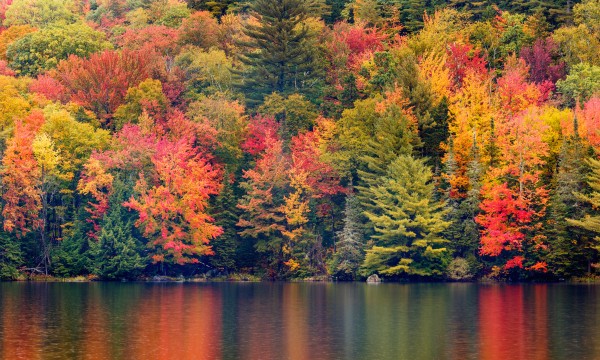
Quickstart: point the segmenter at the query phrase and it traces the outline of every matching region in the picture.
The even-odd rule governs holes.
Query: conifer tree
[[[252,7],[253,13],[258,21],[258,25],[247,24],[243,31],[250,40],[239,44],[246,49],[239,59],[246,67],[245,71],[238,72],[244,78],[242,89],[245,90],[249,101],[255,103],[262,101],[264,96],[276,92],[286,95],[296,92],[306,92],[315,86],[318,75],[317,67],[315,61],[315,51],[308,44],[312,36],[308,31],[305,21],[309,15],[311,2],[303,0],[256,0]]]
[[[138,276],[145,267],[148,261],[142,254],[143,245],[134,235],[134,227],[133,220],[125,211],[121,203],[126,199],[122,185],[116,185],[116,191],[111,200],[110,209],[103,221],[102,228],[98,237],[97,241],[91,240],[90,253],[92,260],[92,272],[104,279],[111,279],[134,278]]]
[[[434,201],[434,185],[431,181],[433,174],[422,159],[415,159],[409,155],[401,155],[389,165],[386,177],[382,178],[379,185],[373,191],[372,203],[375,207],[365,212],[366,216],[372,221],[376,234],[372,236],[376,245],[366,251],[366,258],[362,267],[365,274],[375,273],[391,277],[404,275],[429,276],[439,276],[443,274],[447,261],[445,248],[440,246],[448,241],[440,235],[451,224],[444,219],[447,212],[442,203]]]
[[[339,280],[354,280],[358,270],[364,258],[364,238],[360,210],[360,203],[355,195],[349,195],[346,201],[344,213],[343,228],[337,234],[337,250],[330,264],[330,273]]]
[[[364,145],[364,154],[359,159],[362,166],[358,170],[360,185],[356,187],[358,191],[358,197],[365,208],[372,207],[370,200],[373,199],[373,193],[377,185],[381,183],[381,177],[385,176],[388,165],[401,155],[407,155],[411,153],[413,148],[412,144],[415,139],[415,134],[411,131],[409,120],[406,116],[399,114],[387,113],[377,120],[374,129],[374,136]]]
[[[479,158],[479,149],[475,140],[471,151],[473,160],[468,164],[467,173],[467,177],[469,181],[469,189],[464,198],[447,191],[445,195],[449,210],[447,219],[452,224],[444,233],[444,237],[450,241],[449,247],[453,250],[455,256],[467,259],[472,267],[477,263],[476,255],[479,244],[479,228],[474,218],[479,214],[482,168]],[[446,176],[451,177],[456,169],[456,164],[452,155],[452,147],[450,147],[449,154],[446,163]]]
[[[5,232],[0,232],[0,280],[15,280],[19,274],[18,267],[23,264],[23,255],[20,244],[15,237]]]
[[[584,215],[581,219],[567,219],[568,224],[579,228],[587,232],[578,242],[579,250],[582,252],[587,264],[587,272],[591,274],[591,264],[598,259],[598,255],[600,251],[600,215],[596,212]],[[589,194],[579,193],[575,193],[578,199],[592,206],[593,209],[598,209],[600,206],[600,161],[593,158],[588,158],[587,163],[590,169],[587,178],[587,184],[591,190]]]
[[[426,2],[418,0],[401,0],[400,4],[400,15],[401,21],[408,31],[413,32],[417,31],[423,27],[423,19],[426,9]]]
[[[582,160],[585,156],[584,144],[579,137],[577,119],[574,118],[574,134],[563,141],[558,161],[558,169],[555,176],[556,184],[549,207],[547,223],[549,228],[548,233],[549,246],[548,261],[550,271],[559,276],[565,276],[582,275],[585,271],[585,259],[580,245],[584,239],[582,233],[568,223],[567,218],[581,219],[588,210],[577,194],[583,192],[586,186],[585,182],[586,164]]]
[[[214,267],[226,271],[236,269],[236,254],[239,242],[236,225],[239,218],[239,210],[236,208],[237,202],[234,185],[230,182],[228,174],[225,174],[223,189],[219,195],[215,197],[211,203],[210,211],[215,220],[215,224],[223,228],[223,234],[213,240],[212,244],[214,255],[209,257],[210,264]]]

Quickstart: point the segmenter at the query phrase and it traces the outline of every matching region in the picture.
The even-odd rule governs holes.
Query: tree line
[[[330,278],[354,281],[375,274],[391,280],[556,279],[596,275],[599,261],[600,205],[600,32],[600,1],[561,1],[255,0],[250,2],[187,0],[1,0],[0,5],[0,118],[1,184],[0,279],[22,279],[31,276],[86,276],[103,279],[132,279],[156,275],[188,276],[251,273],[266,279]]]

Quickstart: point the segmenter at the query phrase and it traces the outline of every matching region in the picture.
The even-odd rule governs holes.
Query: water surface
[[[312,359],[533,359],[600,359],[600,286],[554,284],[500,285],[454,284],[383,284],[379,285],[320,283],[0,283],[0,359]]]

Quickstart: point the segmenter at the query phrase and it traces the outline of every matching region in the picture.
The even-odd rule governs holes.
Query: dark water
[[[387,284],[377,285],[354,284],[241,283],[189,284],[103,283],[78,284],[51,283],[0,283],[0,359],[340,359],[600,359],[600,286],[566,285]]]

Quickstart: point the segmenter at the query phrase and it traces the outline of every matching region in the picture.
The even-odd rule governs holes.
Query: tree
[[[19,277],[19,272],[18,268],[24,263],[23,253],[20,245],[17,239],[9,233],[3,231],[0,234],[0,280],[15,280]]]
[[[7,49],[11,44],[27,35],[28,34],[36,31],[36,29],[28,25],[16,25],[10,27],[4,31],[0,35],[0,59],[7,60],[6,53]]]
[[[363,155],[359,157],[359,166],[358,170],[359,184],[356,188],[359,190],[357,195],[365,209],[370,209],[373,205],[372,200],[382,177],[386,175],[389,165],[400,156],[411,154],[418,139],[416,132],[416,120],[410,111],[405,100],[401,98],[397,103],[390,99],[381,103],[379,111],[380,117],[374,126],[372,138],[360,145],[363,149]]]
[[[245,114],[245,108],[237,101],[230,100],[224,96],[219,94],[201,98],[197,101],[189,105],[187,115],[195,122],[208,122],[217,132],[217,137],[218,147],[212,152],[215,156],[226,168],[226,172],[233,174],[238,172],[239,168],[242,164],[243,152],[241,146],[244,141],[247,134],[248,126],[248,118]]]
[[[210,214],[215,220],[215,224],[223,229],[223,233],[218,237],[212,241],[212,247],[214,254],[209,260],[211,265],[217,269],[226,271],[235,270],[237,267],[237,254],[240,244],[240,238],[238,234],[236,224],[241,215],[240,210],[236,207],[237,203],[237,186],[229,174],[225,172],[224,177],[223,189],[217,196],[211,199]]]
[[[570,225],[587,231],[590,235],[580,243],[580,250],[582,251],[587,262],[587,270],[590,275],[592,263],[598,259],[598,253],[600,250],[600,236],[596,235],[600,232],[600,216],[595,213],[585,215],[581,218],[575,219],[571,218],[566,221]],[[592,158],[588,158],[587,163],[590,169],[587,179],[587,184],[590,189],[589,194],[579,193],[575,193],[579,200],[591,205],[596,210],[600,204],[600,161]]]
[[[538,39],[532,47],[523,47],[521,50],[520,55],[526,62],[529,68],[530,79],[537,84],[541,84],[547,82],[554,84],[559,80],[563,78],[565,74],[565,65],[564,61],[558,60],[558,47],[551,37],[544,39]]]
[[[137,85],[148,77],[149,67],[149,62],[146,56],[138,52],[126,51],[119,52],[113,51],[106,51],[99,54],[93,54],[88,60],[71,55],[68,60],[60,63],[54,76],[66,89],[72,101],[78,103],[95,114],[106,128],[114,129],[112,118],[115,111],[125,98],[128,89]]]
[[[311,41],[311,36],[305,23],[310,10],[308,2],[301,0],[256,0],[251,7],[257,23],[248,22],[245,27],[244,32],[249,39],[241,44],[245,49],[239,60],[248,68],[239,71],[244,77],[242,88],[246,90],[246,94],[249,100],[255,103],[262,101],[264,96],[276,92],[286,95],[296,92],[306,92],[313,89],[318,81],[319,72],[315,60],[315,50],[306,46]]]
[[[3,22],[3,26],[25,25],[29,25],[37,27],[43,27],[58,23],[61,24],[70,24],[76,22],[78,17],[75,13],[75,3],[71,0],[14,0],[6,11],[6,17]]]
[[[177,30],[165,26],[157,25],[152,25],[139,29],[129,29],[119,36],[118,41],[121,48],[144,53],[154,53],[166,58],[166,66],[171,66],[176,55],[180,51],[180,47],[178,43],[174,41],[179,35]]]
[[[126,94],[124,103],[117,108],[114,114],[114,122],[115,128],[119,130],[126,124],[134,124],[138,123],[139,118],[144,114],[156,120],[162,119],[166,118],[166,114],[169,106],[168,100],[164,94],[161,82],[157,80],[150,79],[146,79],[134,87],[129,88]]]
[[[360,205],[357,197],[353,195],[349,195],[346,200],[344,215],[344,224],[342,230],[337,233],[336,250],[329,265],[329,271],[337,280],[355,280],[358,270],[364,259],[364,238]]]
[[[417,31],[423,27],[423,18],[426,13],[425,2],[416,0],[399,0],[400,10],[400,19],[402,23],[408,31],[413,32]]]
[[[176,60],[176,64],[182,68],[185,72],[186,78],[186,85],[189,95],[197,98],[198,94],[211,95],[217,93],[223,93],[228,94],[233,92],[234,83],[236,78],[232,72],[233,68],[233,63],[232,59],[228,58],[223,50],[213,48],[206,51],[196,48],[192,48],[180,53]]]
[[[441,235],[450,223],[444,220],[446,212],[443,204],[434,200],[434,186],[431,181],[432,173],[423,160],[418,160],[409,155],[400,155],[390,164],[385,176],[374,190],[371,202],[374,207],[364,212],[373,224],[376,234],[372,236],[375,245],[366,251],[366,257],[362,267],[364,274],[377,273],[384,276],[393,277],[406,275],[423,276],[441,276],[445,270],[447,249],[440,246],[447,242]]]
[[[235,5],[236,0],[186,0],[188,7],[192,9],[203,10],[208,10],[213,16],[220,17],[226,13],[228,9],[231,5]],[[201,11],[200,13],[204,12],[209,13],[206,11]]]
[[[571,68],[566,78],[557,82],[557,89],[565,98],[566,103],[571,105],[576,102],[583,103],[590,99],[593,95],[600,94],[600,66],[595,66],[585,63],[575,65]]]
[[[291,168],[289,174],[291,191],[285,196],[282,211],[285,216],[285,229],[281,232],[284,238],[282,249],[282,253],[287,272],[291,275],[301,274],[305,276],[309,275],[313,275],[320,272],[322,264],[313,261],[319,253],[318,248],[319,244],[312,233],[307,227],[309,220],[308,216],[310,212],[307,179],[308,173],[298,168]]]
[[[258,112],[263,115],[275,118],[280,124],[280,131],[282,139],[287,143],[296,135],[312,128],[318,115],[316,107],[306,99],[303,95],[295,94],[290,95],[285,98],[278,93],[274,93],[265,97],[264,103],[258,108]]]
[[[4,188],[3,197],[5,203],[2,214],[4,218],[3,227],[6,232],[16,232],[18,237],[40,227],[39,214],[41,207],[39,192],[39,171],[32,147],[36,129],[40,125],[25,124],[18,122],[15,127],[14,136],[9,140],[8,145],[2,160],[2,180]],[[39,113],[35,113],[30,120],[43,122],[43,116]]]
[[[143,249],[143,244],[134,235],[134,226],[133,222],[125,212],[122,203],[125,199],[123,192],[122,186],[116,185],[117,190],[113,195],[110,202],[110,209],[102,222],[102,226],[97,241],[91,240],[89,255],[92,259],[92,273],[103,279],[114,280],[126,278],[135,279],[146,266],[147,261],[146,257],[142,255]]]
[[[167,26],[173,28],[179,27],[185,19],[189,17],[191,12],[186,3],[182,1],[158,1],[151,4],[149,9],[150,17],[156,24]]]
[[[16,121],[27,117],[35,106],[36,102],[31,97],[27,96],[27,81],[23,79],[19,79],[12,77],[4,76],[0,76],[0,142],[5,149],[7,139],[13,134]]]
[[[480,150],[475,140],[471,152],[471,160],[468,165],[465,177],[468,182],[468,187],[465,193],[457,193],[456,190],[448,180],[454,180],[457,169],[457,165],[453,155],[453,148],[451,143],[447,156],[444,172],[442,175],[446,180],[446,186],[444,196],[448,209],[448,214],[446,220],[452,224],[444,231],[444,236],[449,242],[448,246],[452,249],[454,257],[466,260],[470,269],[473,270],[477,268],[479,264],[479,259],[477,258],[479,245],[479,226],[475,220],[479,213],[481,185],[483,175],[483,170],[479,154]]]
[[[35,76],[45,71],[55,68],[61,60],[65,60],[73,54],[82,58],[99,51],[111,48],[111,44],[107,42],[104,34],[91,28],[84,24],[76,23],[69,25],[46,28],[26,35],[8,46],[6,54],[10,67],[21,75]]]
[[[533,212],[529,209],[528,204],[523,198],[520,198],[509,189],[506,183],[496,185],[492,185],[483,188],[484,198],[480,206],[482,213],[478,215],[476,219],[478,224],[482,227],[481,234],[481,254],[496,257],[505,252],[509,253],[508,257],[513,259],[508,260],[504,266],[507,269],[518,267],[523,268],[523,256],[518,254],[523,253],[523,244],[526,239],[525,232],[532,220]]]
[[[574,22],[577,24],[582,24],[586,26],[590,31],[593,34],[598,38],[600,38],[600,3],[596,0],[585,0],[580,3],[573,6],[573,12]]]
[[[477,222],[481,227],[481,255],[490,256],[498,266],[502,266],[504,270],[519,269],[538,271],[545,271],[546,265],[542,257],[547,246],[545,236],[541,233],[542,224],[541,220],[545,214],[548,200],[548,192],[540,178],[549,152],[547,143],[543,141],[548,128],[540,114],[540,110],[534,106],[537,91],[530,91],[531,85],[519,85],[518,77],[514,77],[508,87],[499,89],[505,114],[498,119],[495,136],[495,141],[500,155],[488,170],[482,192],[483,201],[480,206],[482,213],[478,215]],[[519,274],[519,271],[510,271],[511,274]]]
[[[600,66],[600,54],[594,50],[600,46],[600,38],[591,33],[587,26],[581,24],[577,26],[561,27],[552,34],[552,37],[557,44],[563,59],[569,68],[581,63],[587,63],[591,65]]]
[[[82,169],[83,165],[88,159],[94,151],[99,151],[104,150],[108,147],[110,140],[110,135],[108,131],[96,128],[90,124],[77,121],[72,114],[56,105],[48,105],[44,109],[45,122],[41,129],[44,133],[50,137],[56,149],[60,154],[61,161],[58,165],[63,177],[69,180],[73,179]],[[61,192],[66,193],[66,188]]]
[[[573,133],[563,139],[558,161],[558,170],[555,176],[556,185],[552,192],[547,221],[549,250],[547,258],[549,270],[557,276],[568,277],[582,275],[589,269],[584,268],[587,262],[585,251],[582,245],[586,243],[586,237],[572,225],[568,223],[568,219],[582,219],[589,210],[577,195],[587,190],[585,180],[587,169],[586,163],[581,160],[585,157],[585,145],[579,134],[577,117],[574,117]]]
[[[157,173],[152,179],[141,174],[135,189],[137,194],[124,204],[128,208],[138,212],[139,218],[135,223],[149,240],[148,246],[153,252],[152,258],[155,263],[172,262],[176,264],[195,263],[199,261],[198,256],[214,254],[209,244],[211,240],[222,234],[222,229],[214,224],[214,220],[207,212],[210,196],[218,194],[221,188],[220,181],[221,172],[195,147],[190,139],[183,138],[174,142],[162,140],[156,144],[156,152],[151,159]]]
[[[189,18],[184,19],[179,29],[179,42],[183,45],[193,45],[205,50],[209,50],[210,48],[219,44],[221,34],[221,30],[217,21],[208,11],[199,11],[194,13]]]
[[[33,147],[36,133],[44,122],[44,118],[41,112],[34,112],[22,122],[16,123],[14,135],[9,141],[2,162],[3,167],[0,173],[2,177],[4,207],[2,211],[4,231],[15,234],[18,239],[29,233],[39,231],[39,238],[41,258],[40,263],[43,267],[47,275],[50,264],[50,244],[47,240],[45,224],[46,217],[43,211],[46,207],[43,176],[44,172],[39,163],[40,159],[36,156],[36,152],[40,155],[40,151],[35,151]],[[51,157],[46,157],[50,163],[55,163],[55,159]]]
[[[254,168],[244,171],[244,181],[239,185],[245,192],[237,205],[243,212],[237,224],[242,230],[238,233],[243,237],[251,239],[255,242],[256,251],[264,255],[266,264],[271,276],[274,277],[281,273],[284,267],[283,240],[283,233],[286,229],[286,220],[283,206],[288,180],[287,171],[289,161],[283,152],[281,139],[271,137],[276,133],[276,127],[266,128],[265,139],[269,139],[261,146],[264,151],[260,153]]]

